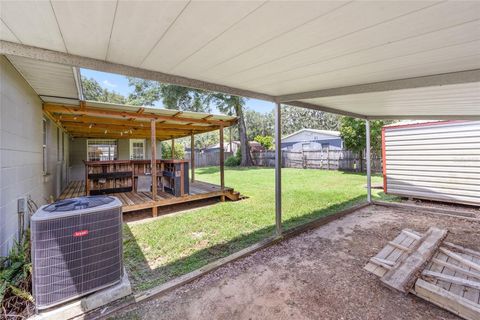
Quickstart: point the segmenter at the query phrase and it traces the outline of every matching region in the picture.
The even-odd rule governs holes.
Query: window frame
[[[130,160],[145,160],[146,158],[146,139],[129,139],[129,156]],[[143,154],[141,159],[135,158],[133,157],[134,153],[134,148],[133,144],[135,143],[139,143],[140,141],[143,145]]]
[[[87,139],[86,145],[87,161],[114,161],[118,159],[118,140],[116,139]],[[96,145],[94,144],[101,146],[108,146],[108,158],[110,159],[91,159],[90,156],[89,147],[92,145]],[[111,157],[112,153],[110,149],[111,146],[115,146],[114,150],[113,151],[113,159],[111,159]],[[99,143],[100,142],[111,142],[109,143],[104,143],[106,144]],[[98,143],[89,143],[91,142],[98,142]]]

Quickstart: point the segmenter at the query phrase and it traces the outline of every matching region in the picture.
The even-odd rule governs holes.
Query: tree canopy
[[[109,90],[101,87],[101,86],[95,79],[91,78],[82,78],[82,82],[83,92],[85,99],[94,101],[114,103],[120,104],[124,104],[127,102],[124,96],[114,91]]]
[[[340,132],[341,136],[344,142],[345,148],[352,151],[357,152],[362,152],[366,147],[366,131],[365,120],[348,117],[344,117],[341,119]],[[381,131],[383,126],[392,122],[376,120],[370,122],[371,136],[371,148],[372,152],[379,152],[381,149]]]

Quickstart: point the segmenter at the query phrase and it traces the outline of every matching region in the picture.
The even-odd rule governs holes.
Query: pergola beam
[[[94,122],[90,123],[67,122],[63,121],[61,123],[62,127],[63,127],[69,131],[74,131],[88,129],[105,129],[115,131],[125,131],[146,132],[150,132],[148,128],[143,127],[139,126],[119,125],[105,124],[99,124]],[[193,129],[191,128],[177,128],[173,127],[169,128],[157,127],[156,130],[165,132],[174,133],[188,133],[193,131],[199,133],[211,131],[211,129],[209,130],[204,127],[202,129],[198,128]]]
[[[92,107],[86,107],[84,108],[73,106],[62,105],[49,103],[45,103],[43,107],[44,111],[54,113],[78,115],[97,115],[110,116],[128,119],[129,118],[136,118],[140,119],[173,121],[189,123],[196,123],[227,126],[232,124],[236,121],[224,121],[218,120],[189,118],[168,116],[151,113],[142,113],[140,114],[136,112],[121,111]]]
[[[101,117],[90,116],[82,115],[78,116],[67,114],[53,114],[54,119],[65,124],[80,124],[78,125],[86,124],[122,126],[132,128],[149,128],[150,124],[148,121],[142,120],[131,121],[129,120]],[[213,125],[200,125],[176,124],[156,123],[157,132],[159,128],[160,129],[179,129],[200,131],[204,130],[211,131],[216,129],[217,127]]]
[[[47,62],[84,68],[129,76],[187,87],[204,90],[218,92],[268,101],[274,102],[273,96],[257,92],[246,90],[194,79],[136,67],[71,54],[52,50],[45,49],[7,41],[0,40],[0,54],[5,55],[13,55],[37,60]]]
[[[277,97],[278,101],[287,104],[291,101],[337,96],[366,93],[390,91],[395,90],[410,89],[426,87],[440,86],[467,83],[480,82],[480,69],[475,69],[473,70],[463,71],[426,76],[402,79],[364,84],[327,89],[310,91],[307,92],[284,95]]]
[[[112,132],[106,132],[108,133],[100,132],[79,132],[77,133],[69,133],[72,138],[89,138],[112,139],[148,139],[151,137],[144,134],[124,134],[122,135],[118,133]],[[171,140],[172,135],[158,135],[158,133],[156,137],[158,141],[164,141]],[[180,138],[189,137],[189,133],[184,135],[177,135],[176,138]]]

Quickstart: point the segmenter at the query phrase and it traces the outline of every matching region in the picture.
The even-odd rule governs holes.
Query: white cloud
[[[112,83],[107,80],[104,80],[102,83],[107,86],[110,87],[114,88],[118,86],[117,85]]]

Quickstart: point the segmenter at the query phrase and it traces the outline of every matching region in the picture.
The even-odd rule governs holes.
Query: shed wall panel
[[[426,123],[411,125],[385,127],[382,144],[385,151],[384,162],[385,167],[384,178],[384,185],[387,193],[396,195],[442,201],[476,205],[480,205],[480,121],[453,121],[449,122]]]

